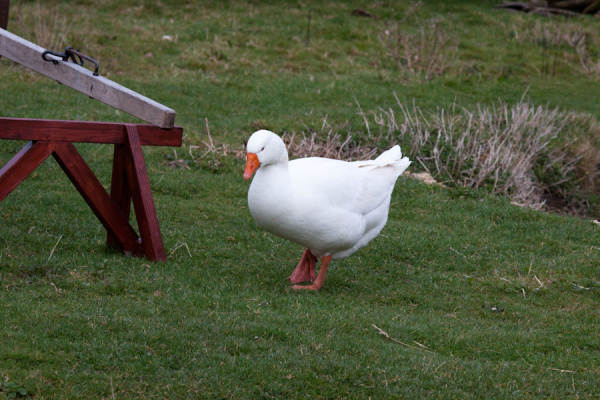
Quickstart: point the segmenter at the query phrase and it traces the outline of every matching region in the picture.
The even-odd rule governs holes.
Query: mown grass
[[[597,226],[586,220],[525,209],[483,191],[430,186],[401,177],[393,196],[388,225],[374,243],[348,259],[334,262],[323,290],[318,293],[291,292],[286,280],[303,249],[259,230],[245,205],[248,184],[240,179],[244,161],[219,154],[189,164],[191,169],[171,167],[170,159],[183,157],[207,139],[206,118],[214,141],[237,147],[259,126],[282,132],[322,131],[323,121],[366,135],[355,101],[366,111],[393,106],[397,97],[431,112],[455,102],[466,109],[497,102],[518,103],[526,90],[530,102],[600,116],[592,97],[599,81],[581,70],[574,50],[561,46],[554,76],[541,68],[554,54],[529,41],[513,41],[510,35],[534,23],[558,23],[492,9],[493,2],[427,2],[411,20],[405,5],[392,2],[358,3],[219,2],[199,4],[175,1],[157,3],[76,1],[48,3],[13,2],[9,27],[30,40],[36,39],[27,18],[68,15],[67,45],[79,40],[81,50],[100,59],[101,73],[175,109],[186,136],[182,149],[146,148],[145,153],[169,261],[153,263],[106,250],[104,230],[53,160],[47,161],[0,205],[0,396],[10,396],[22,387],[30,398],[592,398],[600,396],[599,278],[600,244]],[[135,119],[0,60],[2,116],[16,117],[127,121]],[[443,26],[459,43],[458,54],[447,72],[432,78],[407,74],[388,57],[379,36],[387,21],[400,21],[413,33],[429,17],[441,17]],[[77,145],[104,185],[109,185],[112,151],[109,146]],[[7,162],[24,143],[2,141],[0,164]],[[351,16],[357,6],[371,11],[380,19]],[[310,43],[305,45],[308,9],[312,11]],[[598,21],[580,20],[584,29],[594,29]]]

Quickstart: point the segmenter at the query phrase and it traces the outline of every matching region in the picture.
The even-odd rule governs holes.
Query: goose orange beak
[[[243,178],[245,180],[249,180],[252,176],[253,174],[260,165],[260,163],[258,159],[257,154],[253,153],[247,153],[247,159],[246,166],[244,171]]]

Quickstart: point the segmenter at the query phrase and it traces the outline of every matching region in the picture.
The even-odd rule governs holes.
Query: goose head
[[[250,179],[255,171],[260,167],[273,164],[279,164],[283,166],[287,165],[288,159],[287,150],[283,141],[279,136],[272,132],[267,130],[260,130],[252,134],[247,144],[247,162],[243,176],[244,180]]]

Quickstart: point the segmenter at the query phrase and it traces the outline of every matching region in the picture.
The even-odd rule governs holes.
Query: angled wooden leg
[[[116,144],[114,150],[113,166],[111,184],[110,196],[127,220],[130,220],[131,197],[127,175],[126,166],[129,159],[127,146],[123,144]],[[118,241],[111,233],[107,231],[107,247],[121,249]]]
[[[166,256],[160,230],[156,211],[153,199],[148,175],[143,155],[142,148],[138,131],[136,125],[126,125],[126,135],[128,142],[127,148],[130,160],[126,164],[127,178],[129,182],[131,193],[139,230],[142,241],[142,245],[146,258],[154,260],[166,261]]]
[[[71,142],[55,142],[55,149],[53,156],[110,235],[116,239],[121,249],[125,251],[136,255],[140,255],[141,249],[138,235],[129,223],[117,205],[115,204],[89,167]]]
[[[0,202],[41,164],[54,150],[54,146],[53,142],[35,142],[31,141],[24,147],[0,170]]]

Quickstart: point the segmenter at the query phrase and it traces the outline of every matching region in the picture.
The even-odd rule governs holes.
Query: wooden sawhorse
[[[159,146],[181,146],[183,129],[179,127],[164,129],[152,125],[96,122],[0,118],[0,139],[26,140],[30,142],[0,170],[0,202],[13,190],[49,156],[53,156],[107,231],[107,245],[121,250],[128,254],[144,256],[151,260],[166,261],[166,256],[142,150],[142,145]],[[114,153],[111,188],[109,195],[72,143],[74,142],[114,144]],[[139,236],[129,222],[130,207],[133,201]]]

